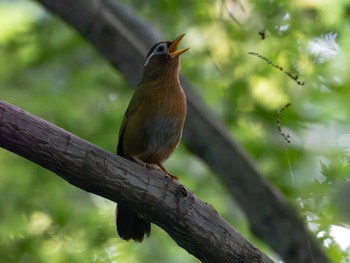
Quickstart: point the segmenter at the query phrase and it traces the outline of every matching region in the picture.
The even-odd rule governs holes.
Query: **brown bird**
[[[159,169],[174,179],[179,179],[175,176],[171,175],[163,165],[177,146],[181,138],[186,114],[186,98],[179,79],[180,63],[180,55],[190,48],[176,50],[185,34],[181,34],[175,41],[163,41],[156,44],[149,51],[145,59],[142,76],[140,81],[125,113],[121,128],[120,126],[117,154],[144,166],[153,169]],[[130,209],[123,203],[119,203],[117,207],[116,218],[117,232],[122,239],[128,240],[132,239],[141,243],[145,234],[149,237],[151,227],[150,223],[138,216],[137,212]]]

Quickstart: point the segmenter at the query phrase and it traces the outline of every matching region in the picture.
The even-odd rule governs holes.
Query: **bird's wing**
[[[132,116],[136,113],[139,108],[141,99],[139,95],[140,95],[140,92],[136,91],[131,99],[131,100],[125,113],[124,116],[122,123],[120,127],[119,134],[117,150],[117,154],[121,156],[123,156],[123,139],[124,133],[129,122]]]

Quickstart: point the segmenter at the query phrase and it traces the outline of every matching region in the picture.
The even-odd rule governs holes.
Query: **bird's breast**
[[[157,115],[150,119],[149,119],[148,123],[145,123],[144,139],[145,153],[150,156],[145,158],[156,159],[167,159],[171,153],[177,146],[182,134],[183,122],[180,118],[180,116],[168,116],[161,114]]]
[[[171,85],[166,85],[167,88],[150,88],[144,87],[137,91],[138,107],[134,114],[130,118],[129,122],[126,128],[123,141],[124,155],[136,157],[147,163],[162,163],[169,157],[178,144],[181,138],[186,114],[186,98],[180,85],[179,84],[174,87]]]

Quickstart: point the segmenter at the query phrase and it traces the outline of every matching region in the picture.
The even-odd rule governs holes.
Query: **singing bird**
[[[150,49],[145,59],[141,80],[137,87],[125,113],[119,132],[119,137],[117,149],[117,154],[137,163],[152,169],[159,169],[169,176],[174,179],[179,179],[175,176],[171,175],[163,165],[178,145],[181,138],[186,114],[186,98],[179,79],[180,65],[180,55],[190,48],[177,49],[185,34],[181,34],[175,41],[163,41],[156,44]],[[118,203],[116,214],[116,221],[117,231],[120,237],[125,240],[134,240],[141,243],[145,234],[149,237],[151,228],[150,223],[139,217],[137,213],[122,203]]]

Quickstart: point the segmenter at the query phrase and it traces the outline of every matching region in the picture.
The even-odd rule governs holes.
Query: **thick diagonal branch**
[[[200,200],[189,190],[176,181],[159,172],[153,172],[87,142],[82,139],[20,109],[0,100],[0,146],[32,161],[52,171],[73,185],[87,191],[109,199],[116,202],[122,201],[138,211],[140,215],[163,228],[179,245],[204,262],[274,262],[237,232],[209,205]]]

